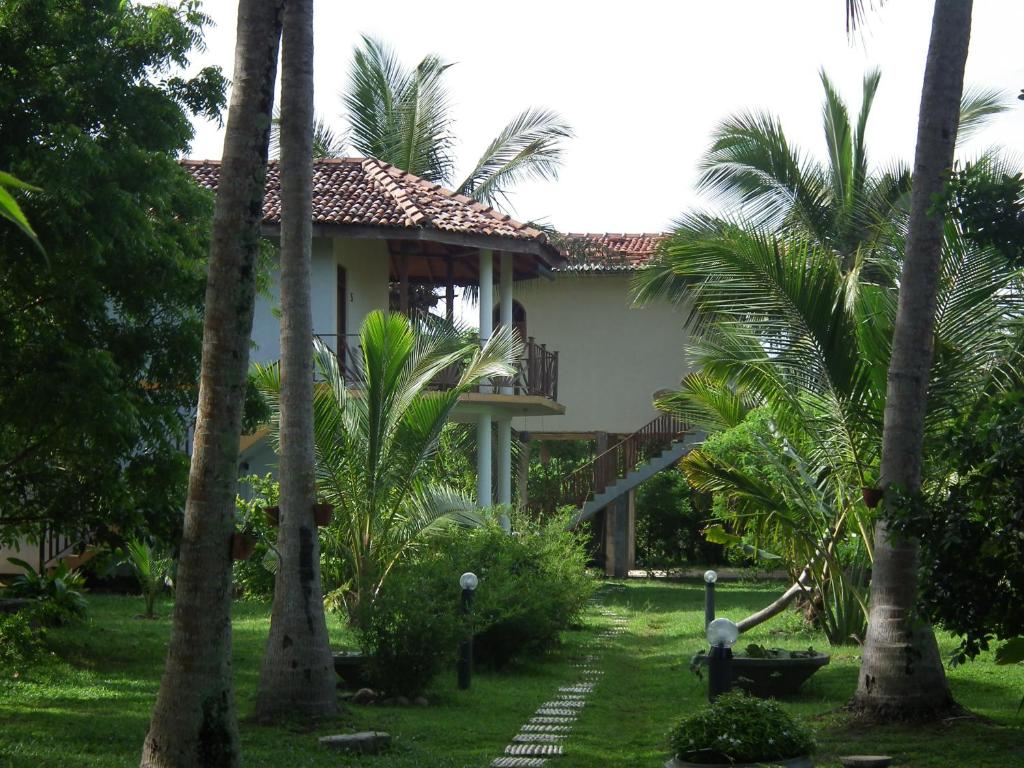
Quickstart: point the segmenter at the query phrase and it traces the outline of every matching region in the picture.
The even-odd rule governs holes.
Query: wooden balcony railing
[[[545,344],[537,344],[531,336],[525,344],[522,355],[515,362],[513,377],[492,379],[475,387],[474,391],[486,394],[502,394],[539,396],[558,401],[558,352],[548,350]],[[339,345],[339,337],[333,333],[315,335],[339,357],[346,380],[356,383],[362,380],[361,371],[363,357],[358,334],[346,336]],[[455,386],[463,369],[463,364],[454,364],[441,371],[431,383],[431,387],[438,390],[446,390]]]

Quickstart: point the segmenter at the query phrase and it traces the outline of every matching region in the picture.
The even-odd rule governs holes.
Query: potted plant
[[[735,654],[731,660],[732,682],[734,687],[761,698],[775,698],[796,694],[805,681],[819,669],[829,663],[830,655],[815,651],[812,647],[802,651],[763,647],[757,644],[749,644],[743,653]],[[704,651],[694,656],[690,668],[699,676],[701,668],[707,664],[707,656]]]
[[[246,560],[253,554],[257,541],[257,537],[251,527],[247,524],[239,531],[232,534],[231,549],[232,559],[236,561],[241,561]]]
[[[265,506],[263,510],[269,525],[275,527],[279,526],[280,518],[280,508],[277,504],[272,506]]]
[[[322,502],[318,502],[313,505],[315,524],[319,527],[327,526],[331,521],[333,513],[333,505]]]
[[[753,698],[741,692],[733,692],[718,697],[708,708],[684,718],[671,732],[670,737],[673,758],[665,764],[665,768],[703,768],[726,765],[736,768],[752,768],[763,765],[782,766],[786,768],[812,768],[815,743],[810,730],[791,716],[775,701]]]
[[[369,686],[371,682],[370,669],[370,657],[362,651],[345,650],[332,653],[335,671],[349,689],[354,690]]]

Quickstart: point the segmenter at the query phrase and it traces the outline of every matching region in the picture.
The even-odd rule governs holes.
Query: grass
[[[562,685],[577,678],[570,662],[608,619],[593,613],[581,630],[566,633],[563,646],[544,660],[525,664],[503,674],[477,672],[471,692],[456,691],[453,673],[439,680],[430,694],[431,706],[406,708],[350,707],[330,723],[260,727],[245,721],[254,704],[260,659],[269,623],[266,604],[236,603],[234,663],[245,766],[360,766],[388,768],[482,768],[499,755],[523,722]],[[142,599],[97,595],[90,597],[91,617],[86,625],[49,631],[52,656],[15,679],[0,682],[0,766],[117,767],[136,764],[159,682],[169,630],[167,602],[158,608],[164,618],[152,622],[136,618]],[[665,733],[680,716],[703,705],[706,685],[688,671],[689,656],[699,648],[703,624],[703,594],[700,586],[639,582],[606,593],[604,601],[629,619],[628,632],[611,643],[601,663],[606,672],[566,746],[567,756],[549,763],[553,768],[658,767],[666,760]],[[1024,690],[1024,667],[996,667],[988,657],[948,672],[957,700],[987,720],[957,720],[931,727],[852,729],[836,709],[850,696],[857,680],[857,647],[832,649],[833,661],[808,682],[800,696],[785,705],[796,714],[808,718],[818,732],[821,749],[817,765],[832,768],[838,754],[882,752],[896,756],[900,765],[916,768],[1000,768],[1024,763],[1024,721],[1015,713]],[[396,739],[390,755],[373,758],[340,758],[319,748],[315,736],[357,729],[386,730]],[[824,640],[789,616],[752,631],[748,640],[788,648],[825,647]],[[774,588],[750,584],[727,584],[719,589],[719,614],[738,617],[766,603]],[[329,630],[336,645],[352,645],[346,628],[333,618]],[[952,640],[943,637],[944,650],[952,649]]]

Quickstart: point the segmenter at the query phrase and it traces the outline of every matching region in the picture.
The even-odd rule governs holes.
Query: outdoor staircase
[[[678,462],[700,439],[681,418],[670,414],[662,414],[643,427],[597,456],[590,462],[567,476],[563,482],[562,502],[579,505],[580,509],[570,525],[574,527],[589,519],[647,479]]]

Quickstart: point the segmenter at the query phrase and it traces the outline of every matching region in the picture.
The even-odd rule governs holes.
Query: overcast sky
[[[344,127],[338,93],[345,83],[352,51],[361,33],[376,36],[392,46],[410,67],[430,52],[457,63],[447,74],[455,112],[459,174],[469,169],[489,141],[512,116],[527,106],[544,106],[560,111],[576,130],[558,182],[522,184],[514,198],[515,215],[522,220],[545,218],[564,231],[659,231],[681,212],[701,201],[694,191],[697,163],[717,122],[744,109],[767,109],[781,117],[790,141],[820,156],[823,152],[818,71],[824,66],[855,111],[863,73],[872,66],[883,70],[867,139],[873,164],[901,157],[911,161],[933,0],[891,0],[871,14],[861,39],[851,44],[844,31],[844,0],[703,0],[595,2],[517,0],[505,3],[316,0],[316,105],[333,126]],[[1024,103],[1014,97],[1024,86],[1024,54],[1019,43],[1024,24],[1024,4],[1015,0],[978,0],[975,4],[967,83],[1006,89],[1012,109],[964,149],[967,155],[993,143],[1024,150]],[[207,51],[194,57],[195,64],[218,64],[231,76],[237,0],[205,0],[205,9],[218,25],[207,32]],[[192,155],[199,158],[220,158],[222,135],[216,124],[198,123]]]

